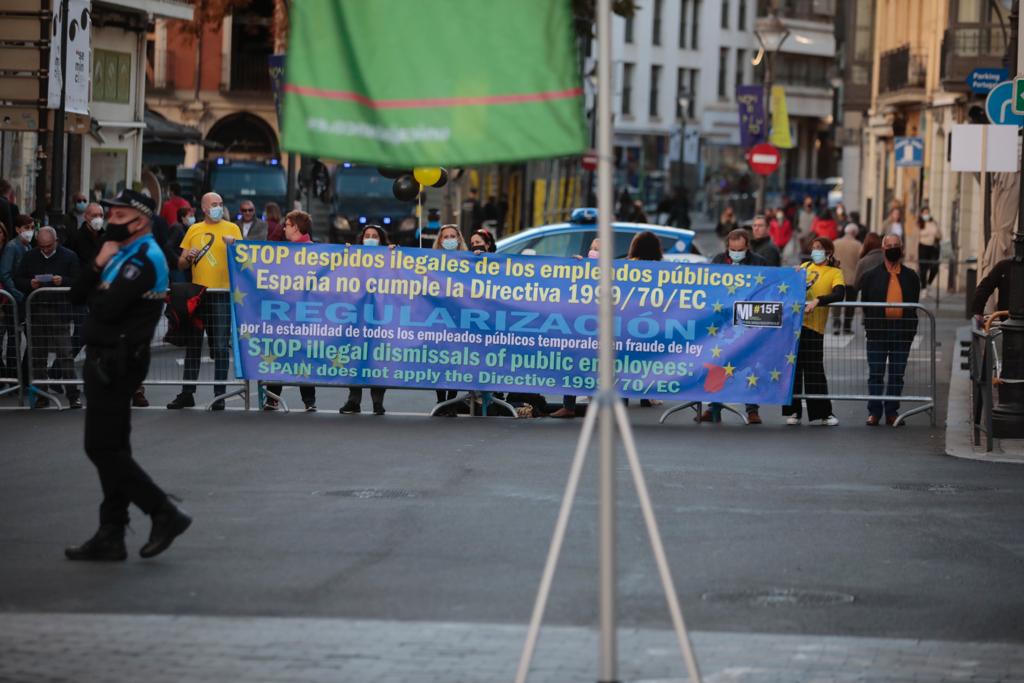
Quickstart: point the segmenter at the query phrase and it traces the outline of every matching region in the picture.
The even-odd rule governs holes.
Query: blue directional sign
[[[924,142],[922,137],[894,137],[895,155],[895,161],[896,167],[919,167],[923,166],[924,156]]]
[[[966,79],[967,84],[973,93],[980,94],[985,94],[990,92],[1002,82],[1007,80],[1009,76],[1007,68],[979,68],[972,71]]]
[[[1024,126],[1024,116],[1018,115],[1013,112],[1013,81],[1004,81],[991,91],[986,99],[985,109],[990,122],[997,125],[1007,125]]]

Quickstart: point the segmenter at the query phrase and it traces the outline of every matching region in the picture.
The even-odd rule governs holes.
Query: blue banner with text
[[[239,377],[280,382],[588,395],[595,392],[598,379],[598,290],[600,271],[596,260],[466,253],[440,250],[239,241],[229,247],[235,364]],[[805,296],[804,275],[795,269],[641,261],[615,261],[616,371],[618,392],[629,397],[777,404],[789,403]]]

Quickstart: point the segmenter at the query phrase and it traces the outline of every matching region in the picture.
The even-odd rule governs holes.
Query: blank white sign
[[[1020,170],[1018,151],[1018,127],[1006,125],[983,125],[960,124],[952,126],[950,149],[952,170],[968,172],[1016,172]]]

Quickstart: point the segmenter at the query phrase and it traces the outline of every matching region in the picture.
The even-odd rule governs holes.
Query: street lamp
[[[678,174],[677,190],[682,191],[685,179],[684,171],[685,157],[684,149],[686,139],[685,135],[686,131],[686,123],[689,117],[690,96],[684,90],[677,99],[680,114],[679,119],[679,141]]]
[[[774,55],[781,47],[790,34],[789,30],[780,19],[773,9],[767,17],[758,18],[755,24],[754,33],[760,44],[764,61],[764,100],[765,126],[769,133],[770,141],[771,119],[772,66]],[[762,213],[766,210],[766,194],[767,176],[762,176],[759,190],[758,211]]]

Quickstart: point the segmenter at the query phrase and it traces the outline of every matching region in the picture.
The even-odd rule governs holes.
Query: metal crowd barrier
[[[985,452],[991,452],[993,448],[993,409],[994,405],[993,388],[998,381],[1000,363],[998,355],[997,342],[1002,333],[998,325],[992,326],[998,318],[1008,316],[1008,312],[1002,311],[989,315],[983,327],[972,324],[971,344],[969,354],[969,371],[971,387],[971,399],[973,442],[975,446],[981,445],[981,433],[985,433]]]
[[[896,423],[900,424],[912,415],[928,411],[932,427],[936,424],[935,408],[937,401],[936,372],[937,352],[936,323],[934,314],[921,303],[850,302],[832,303],[829,307],[835,317],[842,309],[858,309],[851,329],[852,334],[836,334],[831,320],[826,328],[824,342],[824,365],[828,388],[826,393],[795,393],[793,398],[810,399],[817,398],[844,401],[896,400],[901,403],[920,403],[910,409],[901,406]],[[864,324],[863,311],[868,308],[880,309],[889,308],[912,309],[917,311],[918,323],[915,336],[909,340],[909,346],[893,338],[869,342]],[[887,350],[906,350],[907,358],[902,376],[903,384],[901,392],[897,395],[872,393],[869,383],[869,353],[883,347]],[[883,379],[888,392],[888,367]],[[881,328],[875,327],[872,331],[877,332]]]
[[[17,301],[12,294],[4,290],[0,290],[0,360],[3,364],[3,370],[0,374],[0,397],[17,392],[18,405],[22,406],[24,402],[22,367],[21,323]],[[13,367],[9,362],[13,358]]]
[[[46,287],[35,290],[26,299],[26,349],[28,374],[25,382],[28,387],[30,405],[35,407],[40,397],[48,399],[59,409],[65,409],[64,400],[69,400],[82,390],[81,359],[84,355],[80,349],[73,348],[72,342],[80,337],[81,332],[74,329],[85,317],[76,315],[68,297],[69,287]],[[175,346],[164,341],[167,330],[167,318],[161,315],[151,346],[151,362],[144,386],[159,385],[182,386],[223,386],[225,391],[212,397],[205,407],[209,409],[214,401],[240,395],[249,408],[248,382],[234,377],[231,343],[231,324],[230,291],[222,289],[207,289],[202,310],[206,330],[216,330],[214,334],[223,344],[211,350],[207,333],[193,333],[194,343],[192,349]],[[222,364],[222,379],[217,379],[215,371],[218,358]],[[184,379],[189,364],[195,377]],[[210,304],[209,295],[219,296],[216,304]]]

